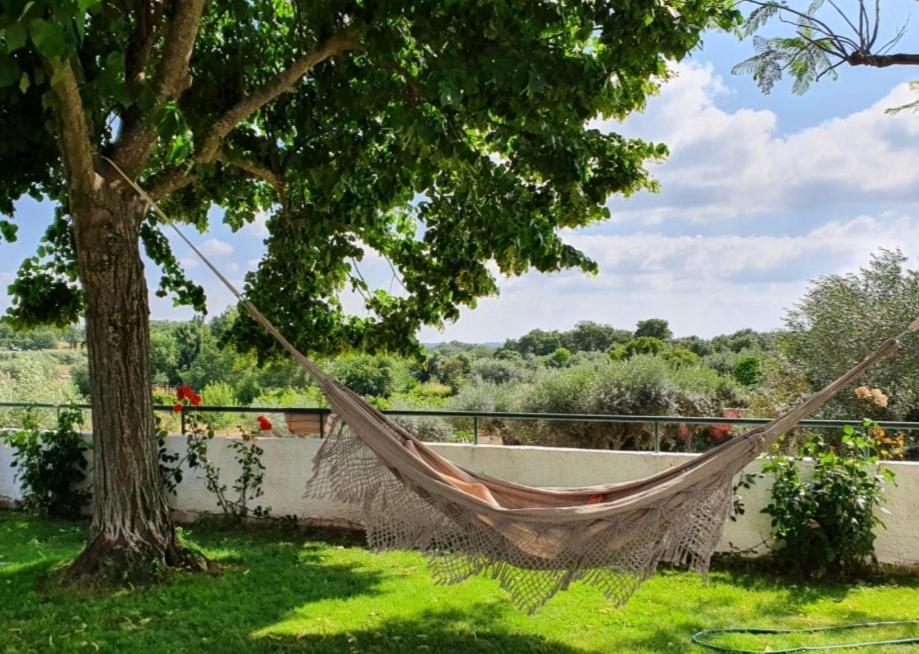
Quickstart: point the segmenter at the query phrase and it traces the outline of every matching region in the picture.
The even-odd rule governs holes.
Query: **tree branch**
[[[261,88],[245,96],[213,122],[196,149],[193,159],[194,164],[205,164],[214,162],[220,157],[223,140],[236,126],[282,94],[293,91],[297,82],[318,64],[326,60],[358,47],[356,30],[349,28],[320,43],[316,48],[300,57]],[[195,177],[189,165],[185,164],[161,172],[150,181],[149,192],[152,198],[159,199],[192,183]],[[255,174],[254,170],[249,170],[250,174]]]
[[[855,66],[868,66],[880,68],[884,68],[895,65],[919,65],[919,54],[900,53],[887,55],[873,55],[869,53],[855,52],[850,55],[847,60],[850,65]]]
[[[287,68],[258,90],[244,97],[213,123],[201,142],[195,157],[196,162],[206,163],[213,161],[219,150],[221,142],[235,126],[281,95],[292,91],[298,81],[319,63],[357,47],[356,34],[353,29],[347,29],[320,43],[317,48],[303,55]]]
[[[59,136],[64,164],[70,190],[75,195],[92,191],[96,185],[96,178],[89,124],[82,101],[74,72],[69,61],[54,57],[46,63],[50,70],[51,86],[58,101],[55,109],[59,126]]]
[[[220,151],[216,156],[216,160],[238,168],[248,173],[254,177],[261,179],[273,187],[277,192],[281,198],[283,205],[285,196],[283,179],[271,170],[241,156],[224,151]]]
[[[161,57],[153,82],[154,107],[134,124],[126,127],[118,141],[113,158],[117,165],[131,177],[135,177],[146,162],[156,140],[155,122],[163,103],[168,100],[177,98],[190,86],[189,64],[194,48],[205,0],[180,0],[175,3],[176,9],[174,17],[170,22]]]
[[[176,167],[170,169],[164,170],[152,177],[146,185],[148,189],[148,194],[154,201],[158,201],[171,194],[189,185],[195,181],[196,175],[187,167]]]

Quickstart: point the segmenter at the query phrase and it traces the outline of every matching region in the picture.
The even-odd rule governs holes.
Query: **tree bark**
[[[117,581],[146,579],[170,567],[189,564],[178,542],[161,481],[158,463],[158,445],[155,439],[151,387],[148,293],[139,248],[139,229],[146,210],[139,198],[122,185],[97,178],[93,193],[71,194],[78,268],[86,302],[86,335],[91,385],[93,447],[92,532],[88,546],[71,566],[70,577],[108,577]]]

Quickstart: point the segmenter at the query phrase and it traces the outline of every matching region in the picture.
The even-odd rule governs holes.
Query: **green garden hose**
[[[724,634],[763,634],[776,635],[802,633],[810,633],[855,630],[883,626],[889,626],[910,624],[919,625],[919,620],[904,620],[861,623],[824,627],[797,629],[736,628],[712,629],[696,632],[692,637],[692,642],[696,644],[714,651],[736,654],[782,654],[800,652],[823,651],[912,644],[919,644],[919,636],[906,638],[833,645],[817,646],[800,646],[784,649],[753,650],[747,649],[737,649],[716,645],[705,641],[707,637]]]

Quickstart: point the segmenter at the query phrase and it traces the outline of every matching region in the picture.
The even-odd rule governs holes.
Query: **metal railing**
[[[653,431],[654,452],[661,452],[661,427],[667,425],[743,425],[752,426],[770,423],[771,419],[763,418],[733,418],[710,416],[645,415],[577,414],[518,412],[498,412],[447,410],[406,410],[382,410],[383,414],[405,417],[463,418],[471,420],[473,444],[478,445],[480,420],[530,420],[552,422],[578,422],[623,424],[636,423],[652,425]],[[185,433],[185,419],[188,412],[254,414],[281,413],[293,415],[318,415],[319,437],[325,437],[325,420],[333,413],[331,409],[323,407],[295,407],[183,406],[180,416],[182,433]],[[799,423],[800,427],[840,429],[847,425],[856,425],[862,423],[860,418],[844,420],[812,419],[804,420]],[[919,432],[919,422],[891,421],[878,421],[877,425],[886,430]],[[10,402],[0,402],[0,408],[41,409],[60,409],[63,405],[44,403]],[[174,406],[156,404],[154,410],[160,412],[174,412]],[[85,404],[74,404],[75,408],[87,410],[92,406]]]

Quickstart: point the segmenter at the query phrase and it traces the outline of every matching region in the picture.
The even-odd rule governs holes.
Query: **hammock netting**
[[[302,366],[322,390],[339,422],[314,458],[315,474],[308,487],[308,495],[357,505],[372,549],[416,549],[429,554],[432,573],[439,582],[454,583],[483,572],[496,578],[520,607],[532,611],[577,579],[593,585],[618,604],[623,604],[660,563],[673,563],[705,574],[733,505],[733,478],[752,460],[874,363],[896,352],[899,338],[919,330],[917,319],[901,335],[887,341],[850,371],[781,417],[663,472],[630,482],[580,488],[537,488],[502,480],[452,464],[350,390],[334,381],[286,340],[276,327],[203,255],[135,181],[107,160],[136,192],[149,203],[238,299],[251,316]]]

